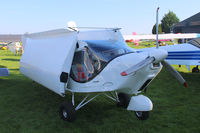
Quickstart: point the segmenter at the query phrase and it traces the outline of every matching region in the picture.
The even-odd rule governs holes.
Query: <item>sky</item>
[[[31,33],[36,32],[49,30],[61,28],[67,28],[67,21],[75,21],[78,27],[118,27],[122,28],[122,34],[132,34],[132,32],[136,32],[138,34],[151,34],[153,25],[155,24],[156,18],[156,10],[158,6],[160,7],[159,16],[160,21],[166,13],[167,14],[169,11],[173,11],[181,21],[199,12],[200,12],[200,0],[0,0],[0,18],[1,16],[0,25],[0,34],[23,34],[27,32]]]

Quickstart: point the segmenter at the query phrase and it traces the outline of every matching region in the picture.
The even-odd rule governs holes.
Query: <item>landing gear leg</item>
[[[122,107],[127,108],[129,104],[130,100],[130,96],[128,94],[124,93],[120,93],[118,94],[119,102],[117,102],[117,106],[120,107]]]
[[[75,112],[87,104],[91,101],[98,96],[100,95],[98,94],[97,94],[91,98],[89,99],[87,98],[91,95],[87,94],[87,95],[76,107],[75,105],[74,96],[75,98],[73,91],[72,93],[72,102],[65,102],[61,104],[59,112],[61,119],[62,119],[66,121],[73,122],[76,118]]]

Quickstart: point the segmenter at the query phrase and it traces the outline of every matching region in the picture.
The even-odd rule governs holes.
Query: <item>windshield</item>
[[[88,45],[88,47],[86,47],[82,50],[75,53],[72,65],[71,72],[70,76],[71,74],[72,79],[78,82],[86,82],[92,79],[105,68],[106,65],[113,59],[117,57],[128,53],[132,53],[133,51],[125,44],[117,42],[114,43],[110,41],[86,41]]]
[[[128,47],[125,43],[121,42],[113,41],[86,41],[88,45],[89,48],[102,60],[106,62],[108,62],[116,57],[127,53],[134,52],[134,51],[129,48],[131,47]]]

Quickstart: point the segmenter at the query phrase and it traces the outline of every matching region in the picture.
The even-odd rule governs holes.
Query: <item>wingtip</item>
[[[188,84],[185,82],[184,81],[184,85],[187,89],[188,88]]]

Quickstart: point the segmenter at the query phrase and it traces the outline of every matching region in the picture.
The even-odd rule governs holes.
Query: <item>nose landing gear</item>
[[[140,120],[144,120],[148,119],[149,115],[149,111],[135,111],[135,113],[136,117]]]
[[[119,93],[118,96],[119,102],[117,102],[117,106],[120,107],[127,108],[131,98],[128,94],[124,93]]]

